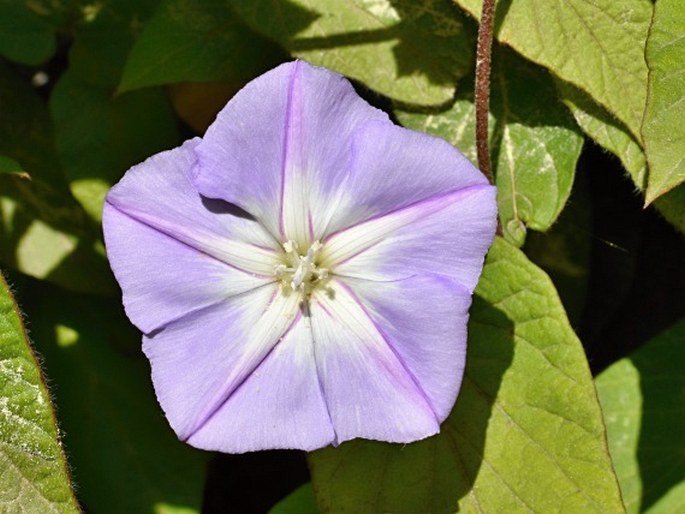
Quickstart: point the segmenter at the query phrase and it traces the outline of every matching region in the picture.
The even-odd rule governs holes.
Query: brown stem
[[[476,137],[477,155],[479,168],[492,184],[494,184],[488,141],[488,124],[491,58],[495,4],[495,0],[483,0],[482,10],[477,42],[475,93]]]

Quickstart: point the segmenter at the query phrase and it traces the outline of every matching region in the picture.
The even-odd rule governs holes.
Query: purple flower
[[[179,148],[158,154],[131,169],[108,195],[104,210],[104,228],[109,260],[123,291],[124,305],[130,319],[143,333],[143,350],[151,362],[153,383],[160,403],[178,437],[199,448],[233,452],[280,448],[314,449],[358,437],[405,443],[435,434],[455,402],[465,367],[467,313],[485,254],[494,237],[496,215],[495,190],[461,154],[444,141],[393,125],[386,114],[366,104],[341,75],[297,61],[282,65],[249,83],[223,109],[204,137],[188,141]]]

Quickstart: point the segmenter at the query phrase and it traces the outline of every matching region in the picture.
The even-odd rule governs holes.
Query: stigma
[[[274,273],[281,283],[281,288],[284,294],[299,293],[305,298],[327,278],[329,274],[327,269],[319,266],[317,260],[321,251],[322,245],[318,240],[313,242],[305,251],[301,251],[296,241],[289,240],[283,244],[284,253],[283,258],[284,262],[275,266]]]

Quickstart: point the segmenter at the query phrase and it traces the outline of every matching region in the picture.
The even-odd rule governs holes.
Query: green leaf
[[[682,69],[685,61],[685,4],[680,0],[658,0],[655,4],[654,17],[647,42],[645,55],[649,69],[649,78],[647,102],[642,128],[645,150],[649,167],[649,174],[646,192],[646,203],[650,203],[685,180],[685,133],[681,124],[685,118],[685,102],[682,97],[685,86],[685,74]]]
[[[596,384],[606,423],[610,450],[628,513],[646,512],[650,514],[682,512],[685,507],[685,409],[683,402],[685,391],[685,376],[682,372],[682,364],[685,360],[685,319],[651,340],[643,347],[609,367],[597,377]]]
[[[591,95],[593,99],[624,123],[635,137],[640,137],[640,128],[646,99],[647,69],[644,57],[645,44],[652,14],[652,2],[648,0],[597,0],[590,2],[586,0],[554,0],[550,1],[528,0],[501,0],[497,3],[496,36],[499,41],[506,43],[527,58],[548,68],[560,78],[575,85]],[[482,0],[454,0],[476,17],[480,17]]]
[[[37,180],[28,180],[20,175],[0,175],[0,262],[33,277],[50,281],[71,290],[101,294],[111,294],[118,290],[108,266],[98,231],[88,224],[83,210],[69,197],[63,196],[48,185]]]
[[[111,89],[93,86],[80,79],[75,73],[66,72],[57,84],[51,98],[51,106],[56,129],[56,143],[59,155],[74,196],[93,219],[100,221],[104,197],[111,185],[117,181],[129,167],[160,151],[174,146],[178,139],[176,122],[167,98],[161,90],[151,89],[136,91],[112,98]]]
[[[51,57],[56,49],[54,30],[46,16],[39,2],[20,2],[12,0],[8,1],[4,0],[0,4],[0,54],[10,60],[29,65],[38,65]]]
[[[0,155],[0,173],[14,173],[12,174],[21,173],[23,171],[19,163],[13,159],[6,157]]]
[[[586,134],[592,138],[601,146],[618,156],[626,170],[639,190],[644,191],[647,180],[647,169],[645,156],[641,147],[622,124],[616,120],[605,110],[592,101],[590,97],[571,85],[562,81],[557,81],[557,86],[565,104],[569,107],[577,122]],[[664,218],[681,231],[685,233],[685,185],[682,184],[655,200],[654,206]]]
[[[443,104],[452,98],[456,82],[471,66],[471,46],[463,27],[460,12],[447,0],[359,0],[352,2],[345,0],[321,0],[315,3],[304,0],[277,2],[269,0],[231,0],[235,9],[254,30],[276,41],[294,55],[315,64],[327,67],[364,83],[370,88],[401,102],[419,105],[432,105]]]
[[[2,275],[0,273],[0,511],[11,512],[80,513],[72,492],[66,462],[60,444],[58,431],[48,392],[42,378],[40,368],[30,346],[18,308]]]
[[[285,498],[279,502],[270,510],[268,514],[317,514],[316,502],[311,483],[307,483],[299,487]]]
[[[279,63],[283,52],[275,45],[259,36],[243,25],[224,0],[164,0],[152,18],[148,21],[130,53],[124,69],[119,91],[126,91],[148,86],[187,81],[199,82],[214,81],[233,81],[237,83],[244,83]]]
[[[140,336],[123,317],[119,302],[82,295],[60,293],[58,302],[55,290],[47,287],[35,287],[31,298],[25,300],[27,314],[36,313],[32,327],[35,342],[45,357],[46,368],[59,387],[54,391],[65,431],[65,446],[71,458],[74,479],[78,486],[79,496],[89,512],[118,514],[123,513],[189,514],[199,512],[205,473],[205,454],[178,441],[164,418],[153,393],[148,366],[139,350]]]
[[[458,509],[465,512],[623,512],[621,499],[608,454],[600,409],[582,346],[572,330],[549,278],[514,247],[498,239],[490,250],[471,312],[466,373],[457,403],[438,436],[406,446],[358,440],[310,454],[312,481],[320,510],[327,512],[451,513]]]
[[[544,232],[552,225],[565,205],[571,190],[577,161],[583,144],[583,139],[572,119],[556,100],[556,91],[550,78],[545,73],[509,52],[502,52],[495,55],[492,84],[491,120],[491,141],[498,193],[499,214],[505,237],[518,247],[524,243],[527,227]],[[456,102],[449,111],[431,114],[415,114],[398,111],[399,120],[406,126],[442,137],[460,149],[472,162],[476,163],[475,132],[475,114],[472,89],[466,84],[459,92]]]

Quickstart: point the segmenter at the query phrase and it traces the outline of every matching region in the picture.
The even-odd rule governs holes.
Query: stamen
[[[277,278],[281,280],[284,292],[290,290],[299,292],[305,295],[309,294],[314,287],[316,287],[318,282],[328,277],[329,273],[327,269],[317,267],[316,262],[316,258],[323,245],[318,241],[314,241],[307,250],[306,254],[302,255],[298,252],[298,246],[296,242],[289,240],[283,244],[287,264],[279,264],[274,267],[274,273]]]

